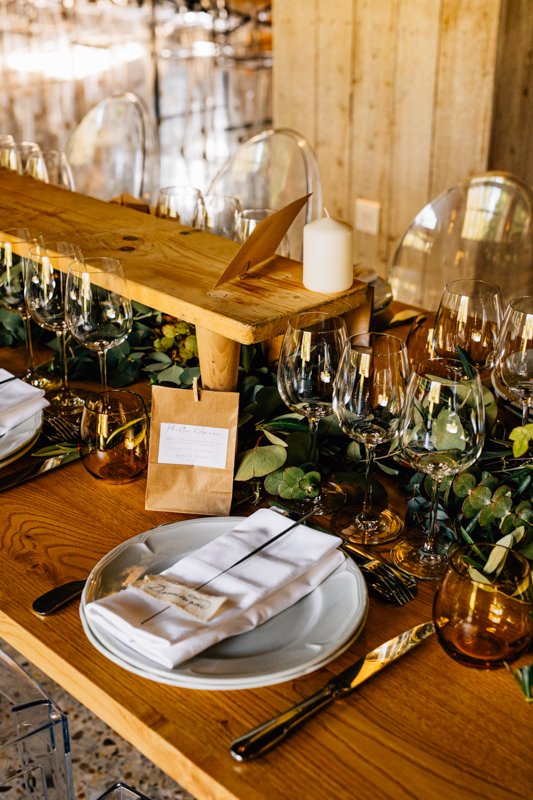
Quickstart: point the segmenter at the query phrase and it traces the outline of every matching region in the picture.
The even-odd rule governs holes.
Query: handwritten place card
[[[210,467],[218,469],[224,469],[226,464],[229,433],[228,429],[224,428],[207,427],[163,422],[161,424],[158,463],[190,465]]]
[[[145,504],[146,509],[204,515],[228,515],[231,509],[237,432],[239,393],[199,390],[196,400],[193,390],[154,386],[152,390],[152,416]]]

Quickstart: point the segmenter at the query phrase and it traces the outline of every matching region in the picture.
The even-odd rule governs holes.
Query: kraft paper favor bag
[[[145,509],[168,511],[202,515],[228,515],[231,507],[233,486],[239,399],[238,393],[183,389],[154,386],[152,392],[152,417],[145,505]]]

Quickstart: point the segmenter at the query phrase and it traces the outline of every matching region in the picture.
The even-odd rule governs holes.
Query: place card
[[[234,392],[222,392],[153,386],[152,391],[152,415],[145,505],[146,509],[215,516],[229,514],[232,500],[238,416],[239,394]]]
[[[135,582],[132,586],[157,600],[163,601],[185,612],[195,618],[204,621],[208,621],[217,613],[227,600],[227,596],[209,594],[185,585],[170,576],[162,575],[152,575]]]

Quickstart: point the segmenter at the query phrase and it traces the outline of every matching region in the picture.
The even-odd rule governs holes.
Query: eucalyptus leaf
[[[173,364],[173,365],[164,370],[159,372],[157,376],[159,383],[165,382],[166,383],[172,383],[181,386],[181,376],[184,371],[183,368]]]
[[[236,481],[245,481],[253,478],[262,477],[282,466],[285,462],[287,457],[285,448],[277,445],[268,445],[261,447],[256,447],[243,453],[235,478]]]

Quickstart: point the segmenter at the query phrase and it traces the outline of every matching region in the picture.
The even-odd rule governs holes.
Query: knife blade
[[[402,656],[435,632],[434,622],[428,621],[412,628],[385,642],[357,661],[327,683],[320,691],[233,741],[230,747],[231,756],[238,761],[242,761],[257,757],[277,745],[290,733],[317,712],[335,700],[349,694],[371,677]]]
[[[0,479],[0,492],[18,485],[27,481],[63,466],[75,460],[79,459],[81,453],[76,449],[47,458],[13,472],[1,478]]]

